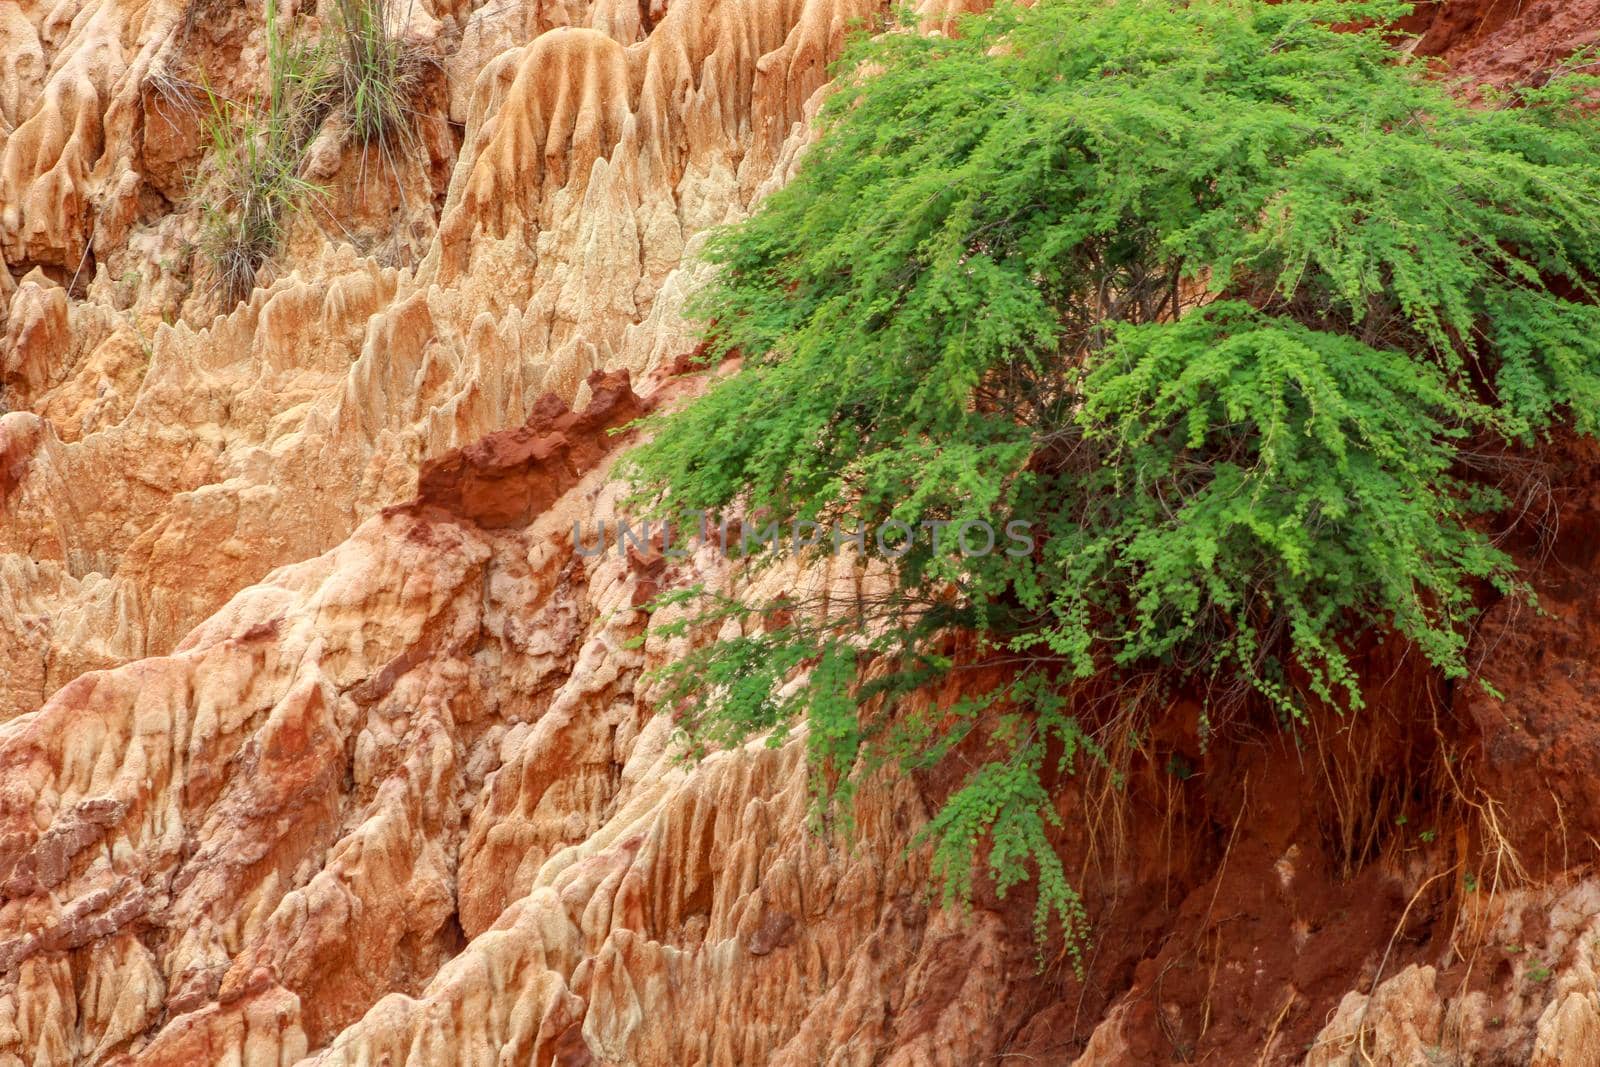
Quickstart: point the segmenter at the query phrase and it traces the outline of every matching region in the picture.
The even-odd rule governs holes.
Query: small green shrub
[[[721,274],[697,301],[717,358],[738,349],[744,368],[681,412],[654,420],[655,438],[631,455],[641,503],[838,525],[1029,520],[1038,546],[1024,556],[936,554],[925,536],[893,564],[895,589],[853,605],[716,601],[699,622],[743,618],[743,636],[716,642],[665,670],[668,697],[699,744],[727,743],[804,718],[814,783],[822,799],[847,799],[863,766],[937,764],[981,723],[991,752],[928,824],[947,899],[963,898],[981,861],[1005,890],[1033,863],[1040,882],[1039,929],[1056,914],[1073,934],[1084,919],[1046,834],[1056,815],[1049,782],[1097,750],[1079,719],[1075,683],[1154,675],[1191,686],[1215,709],[1254,699],[1291,723],[1311,704],[1357,708],[1363,697],[1351,642],[1364,631],[1399,634],[1447,676],[1462,676],[1478,590],[1520,591],[1512,564],[1474,519],[1501,502],[1461,461],[1475,440],[1532,439],[1559,424],[1600,431],[1600,125],[1579,106],[1596,81],[1569,73],[1471,108],[1379,31],[1410,8],[1387,0],[1045,0],[966,19],[952,38],[895,32],[851,47],[816,144],[791,184],[709,246]],[[975,633],[1018,679],[937,710],[896,699],[956,669],[944,644],[953,631]]]

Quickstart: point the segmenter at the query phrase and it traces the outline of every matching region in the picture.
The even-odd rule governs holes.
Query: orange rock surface
[[[349,1064],[926,1065],[1211,1062],[1453,1064],[1600,1064],[1600,886],[1562,846],[1588,833],[1600,695],[1592,497],[1555,504],[1569,521],[1538,580],[1558,610],[1535,627],[1492,615],[1488,674],[1522,692],[1506,705],[1461,704],[1474,778],[1530,869],[1519,887],[1478,903],[1392,856],[1352,881],[1303,797],[1310,770],[1266,779],[1250,753],[1213,756],[1229,786],[1178,785],[1145,766],[1127,801],[1167,813],[1105,853],[1068,834],[1101,945],[1080,978],[1030,941],[1027,900],[981,892],[970,914],[933,907],[915,834],[948,782],[888,775],[864,785],[854,835],[813,832],[801,742],[751,746],[688,764],[654,703],[650,670],[684,652],[641,607],[658,588],[698,581],[848,594],[863,578],[848,566],[746,577],[708,549],[687,560],[574,550],[573,530],[617,517],[616,427],[696,386],[672,375],[697,338],[680,313],[705,269],[694,257],[709,227],[742,218],[794,171],[848,27],[885,12],[878,0],[420,0],[404,8],[406,38],[428,58],[412,151],[390,161],[320,133],[307,164],[325,190],[299,214],[247,301],[225,307],[197,249],[205,194],[198,81],[241,99],[264,77],[263,5],[229,0],[20,0],[0,12],[0,771],[0,1066]],[[1600,36],[1594,2],[1466,0],[1421,6],[1418,46],[1494,82],[1534,76]],[[926,0],[923,29],[947,31],[963,4]],[[1412,767],[1379,730],[1374,767]],[[1092,811],[1088,785],[1062,785],[1063,810]],[[1467,935],[1503,951],[1464,966]],[[319,6],[303,0],[283,13],[314,26]],[[1160,742],[1200,759],[1182,729]]]

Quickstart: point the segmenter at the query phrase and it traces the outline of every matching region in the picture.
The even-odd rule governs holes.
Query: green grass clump
[[[398,149],[408,146],[412,137],[411,102],[420,87],[425,61],[421,53],[399,35],[404,22],[394,0],[335,0],[335,26],[339,93],[352,136],[363,145],[377,145],[392,164]]]
[[[326,53],[321,47],[292,40],[280,26],[275,0],[268,0],[266,16],[268,87],[262,98],[242,103],[224,99],[207,86],[201,86],[209,106],[201,121],[210,144],[214,179],[202,212],[201,249],[213,265],[223,303],[229,307],[250,294],[261,264],[280,247],[295,208],[318,187],[301,177],[306,151],[330,105],[333,80]]]
[[[1466,649],[1481,590],[1518,593],[1519,576],[1476,518],[1502,503],[1468,452],[1478,442],[1531,441],[1560,427],[1600,432],[1600,125],[1583,107],[1597,80],[1571,72],[1471,107],[1383,33],[1410,5],[1382,0],[1043,0],[967,18],[950,38],[896,32],[853,45],[815,145],[792,183],[709,246],[721,274],[698,300],[716,355],[742,351],[745,365],[681,412],[656,418],[654,438],[630,459],[644,498],[687,509],[844,526],[1031,523],[1033,551],[963,556],[923,535],[893,564],[894,590],[847,605],[716,603],[710,618],[744,617],[743,636],[713,643],[665,672],[683,723],[703,743],[730,742],[803,718],[819,794],[845,797],[862,765],[932,766],[981,723],[989,750],[930,823],[936,873],[959,899],[984,861],[1003,891],[1031,864],[1040,881],[1040,929],[1056,915],[1072,933],[1083,919],[1048,839],[1054,778],[1097,750],[1070,695],[1085,680],[1157,693],[1185,685],[1215,710],[1261,708],[1292,724],[1314,706],[1360,708],[1364,684],[1352,647],[1364,632],[1399,635],[1449,678],[1467,675]],[[955,669],[945,649],[952,633],[978,634],[993,658],[1016,665],[1015,680],[935,712],[896,699]]]
[[[215,179],[202,213],[201,249],[211,261],[224,303],[229,306],[249,295],[262,264],[280,248],[295,210],[319,188],[302,176],[307,150],[324,120],[336,112],[342,114],[351,138],[364,146],[376,145],[393,168],[400,154],[413,146],[410,102],[420,86],[425,61],[418,51],[399,37],[396,14],[388,0],[336,0],[333,19],[317,41],[297,41],[282,27],[275,0],[268,0],[265,17],[268,88],[260,98],[244,102],[227,101],[205,86],[199,87],[210,105],[201,120],[210,144]]]

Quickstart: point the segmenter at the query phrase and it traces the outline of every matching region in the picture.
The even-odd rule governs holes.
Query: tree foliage
[[[717,358],[737,350],[744,365],[683,411],[660,419],[631,464],[644,495],[663,506],[848,524],[1028,520],[1037,543],[1031,555],[936,553],[927,537],[894,563],[894,594],[840,615],[719,601],[716,617],[741,616],[744,636],[716,642],[670,670],[672,697],[694,736],[726,743],[803,718],[820,792],[844,793],[860,761],[938,762],[985,710],[1003,724],[989,739],[992,753],[929,825],[947,892],[961,898],[983,851],[1002,891],[1038,864],[1042,929],[1052,909],[1074,930],[1083,919],[1047,839],[1050,774],[1092,751],[1065,696],[1074,680],[1155,668],[1214,692],[1254,692],[1288,721],[1312,703],[1359,708],[1363,697],[1351,639],[1364,632],[1400,634],[1447,676],[1466,675],[1465,644],[1481,589],[1516,590],[1514,567],[1473,521],[1498,498],[1463,474],[1462,452],[1487,439],[1531,441],[1560,424],[1600,430],[1600,129],[1580,104],[1595,80],[1570,74],[1471,105],[1383,32],[1409,5],[1379,0],[1041,0],[966,19],[951,38],[889,32],[851,47],[815,145],[792,183],[709,245],[720,274],[697,301]],[[954,710],[895,711],[895,699],[954,668],[939,642],[957,628],[1024,665],[1014,680]]]

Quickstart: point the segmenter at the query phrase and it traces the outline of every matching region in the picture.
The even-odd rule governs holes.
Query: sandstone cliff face
[[[417,120],[425,150],[390,176],[383,161],[312,148],[312,166],[329,190],[302,214],[273,282],[236,308],[219,310],[216,287],[196,253],[197,209],[182,199],[197,147],[197,100],[183,97],[185,83],[247,84],[263,63],[257,6],[195,3],[39,5],[8,11],[7,31],[26,40],[10,71],[0,243],[20,282],[9,296],[3,378],[13,413],[0,428],[8,521],[0,535],[7,607],[0,621],[0,647],[15,666],[0,685],[0,715],[27,711],[80,672],[164,652],[233,593],[277,566],[329,550],[376,510],[410,496],[419,460],[523,421],[544,392],[581,400],[583,377],[598,366],[644,372],[690,347],[677,311],[692,280],[684,253],[707,226],[743,216],[757,195],[787,174],[846,26],[875,8],[846,0],[783,4],[680,3],[643,31],[638,8],[550,10],[538,4],[412,10],[415,36],[450,80]],[[369,219],[398,183],[409,201],[380,220],[394,238],[368,241]]]
[[[1228,1062],[1346,1062],[1353,1049],[1390,1063],[1585,1063],[1600,1027],[1595,882],[1565,876],[1585,861],[1600,685],[1593,672],[1594,504],[1571,500],[1544,589],[1561,609],[1541,624],[1498,618],[1505,639],[1486,644],[1519,699],[1457,707],[1477,805],[1500,818],[1533,883],[1481,898],[1434,874],[1454,860],[1389,848],[1351,879],[1315,805],[1279,803],[1307,783],[1251,752],[1215,755],[1193,785],[1144,767],[1128,802],[1172,817],[1161,841],[1139,821],[1109,858],[1076,837],[1100,944],[1081,982],[1028,940],[1026,900],[981,898],[968,916],[928,907],[924,857],[906,847],[946,782],[885,779],[869,787],[854,836],[811,833],[800,748],[755,746],[685,765],[652,705],[649,669],[680,653],[639,606],[672,583],[748,581],[718,558],[575,552],[572,531],[615,515],[613,427],[696,386],[670,373],[695,340],[679,313],[699,274],[692,256],[708,227],[740,218],[792,172],[848,25],[885,9],[869,0],[418,0],[406,32],[430,57],[414,152],[392,169],[323,131],[310,158],[324,187],[246,302],[225,308],[196,248],[201,140],[193,81],[245,96],[262,76],[262,7],[228,0],[27,0],[0,8],[0,373],[0,790],[0,1064],[912,1064],[1160,1062],[1214,1050]],[[1420,12],[1423,46],[1501,81],[1547,68],[1596,35],[1594,4],[1465,2]],[[758,580],[849,593],[859,574],[771,573]],[[1369,741],[1378,766],[1435,768],[1434,753],[1394,753],[1380,730]],[[1063,811],[1083,825],[1094,800],[1085,786],[1063,784]],[[925,29],[938,31],[962,4],[926,2]],[[1525,807],[1518,791],[1532,777],[1551,785]],[[1202,762],[1181,731],[1161,742]],[[1474,828],[1460,856],[1487,854]],[[314,25],[312,3],[285,12]]]

